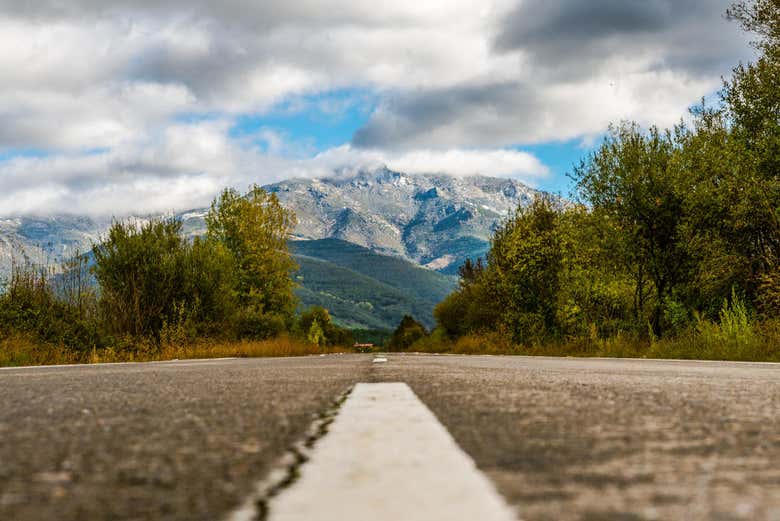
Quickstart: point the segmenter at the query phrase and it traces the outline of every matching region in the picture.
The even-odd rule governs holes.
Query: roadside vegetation
[[[714,105],[700,104],[685,121],[670,129],[643,128],[629,121],[613,125],[598,148],[573,169],[574,202],[542,197],[517,211],[496,229],[486,258],[464,263],[459,272],[459,287],[435,307],[436,326],[431,332],[410,316],[405,316],[395,331],[350,331],[337,326],[324,306],[298,313],[293,291],[295,266],[286,242],[295,225],[295,216],[281,206],[275,196],[254,185],[246,195],[227,188],[215,199],[206,218],[207,235],[189,241],[178,221],[116,222],[98,245],[57,269],[16,266],[0,292],[0,365],[149,360],[195,357],[303,355],[344,350],[356,343],[377,343],[389,336],[385,348],[395,351],[780,361],[780,5],[777,0],[755,0],[735,3],[726,14],[756,37],[757,61],[736,66]],[[419,286],[418,278],[402,282]],[[403,279],[388,267],[389,276]]]
[[[495,231],[487,258],[461,267],[459,288],[436,307],[437,329],[408,346],[409,350],[462,353],[501,353],[780,361],[780,51],[780,4],[774,0],[735,3],[726,14],[756,36],[760,57],[753,63],[738,65],[724,82],[718,104],[697,106],[688,120],[670,129],[642,128],[629,121],[612,126],[600,146],[573,170],[574,204],[560,204],[549,198],[538,198],[529,208],[521,208]]]
[[[16,265],[0,296],[0,365],[160,360],[175,358],[245,356],[285,356],[339,351],[353,344],[352,333],[333,324],[326,309],[316,307],[297,315],[291,273],[297,268],[287,249],[287,239],[295,224],[295,216],[281,206],[275,196],[255,186],[245,195],[227,189],[214,201],[206,218],[207,236],[188,241],[183,235],[180,221],[115,222],[101,242],[90,251],[57,268]]]

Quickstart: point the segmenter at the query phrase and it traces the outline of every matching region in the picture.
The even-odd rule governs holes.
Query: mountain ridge
[[[276,194],[282,203],[294,208],[299,221],[296,236],[303,239],[337,238],[369,248],[380,253],[398,256],[446,273],[454,273],[464,259],[484,254],[495,226],[518,206],[529,204],[539,192],[516,180],[481,176],[454,177],[443,174],[408,174],[382,168],[372,171],[360,171],[353,175],[318,179],[293,179],[269,185],[268,189]]]
[[[293,179],[267,185],[265,189],[276,194],[283,205],[295,211],[299,221],[289,248],[301,269],[292,275],[298,284],[296,291],[302,307],[320,305],[328,308],[336,321],[344,326],[371,329],[392,329],[404,314],[412,314],[427,326],[433,326],[433,308],[458,285],[455,273],[465,259],[485,255],[494,227],[519,205],[528,204],[539,193],[517,181],[480,176],[454,177],[441,174],[408,174],[380,168],[318,179]],[[38,264],[54,264],[68,259],[78,251],[85,252],[107,231],[113,219],[61,215],[49,217],[29,217],[0,218],[0,278],[9,272],[12,257]],[[205,234],[206,207],[167,215],[181,219],[184,233],[189,237]],[[142,222],[154,216],[129,217]]]
[[[466,258],[483,255],[488,248],[490,236],[496,225],[519,205],[528,204],[539,192],[516,180],[483,176],[454,177],[443,174],[407,174],[382,168],[313,179],[292,179],[266,185],[265,189],[276,194],[283,205],[295,211],[298,221],[294,238],[311,240],[333,238],[360,245],[378,253],[400,257],[444,273],[453,274]],[[58,215],[49,217],[28,216],[0,218],[0,275],[7,274],[13,258],[39,263],[57,263],[91,247],[109,227],[112,219]],[[182,220],[184,230],[190,237],[205,232],[204,217],[208,209],[202,208],[170,214]],[[150,216],[132,218],[143,221]]]

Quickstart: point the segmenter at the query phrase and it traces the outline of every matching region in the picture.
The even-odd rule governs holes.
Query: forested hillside
[[[329,309],[335,321],[349,327],[392,329],[405,314],[412,314],[429,327],[433,325],[433,310],[436,304],[456,287],[456,279],[413,264],[401,258],[380,255],[366,248],[336,239],[324,239],[308,241],[290,241],[289,246],[300,268],[294,277],[299,286],[296,292],[303,306],[319,305]]]

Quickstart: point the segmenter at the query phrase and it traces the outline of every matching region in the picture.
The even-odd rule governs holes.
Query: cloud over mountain
[[[718,88],[720,78],[736,60],[750,56],[742,34],[721,17],[728,0],[555,0],[472,0],[376,3],[345,0],[292,2],[87,0],[22,2],[3,0],[0,6],[0,207],[4,213],[58,211],[80,205],[79,212],[152,211],[190,206],[202,202],[225,184],[267,183],[289,175],[316,176],[334,164],[381,162],[401,169],[510,176],[532,182],[548,169],[521,149],[528,144],[592,138],[602,132],[609,121],[625,118],[664,125],[676,121],[691,103]],[[289,119],[318,105],[329,118],[339,119],[358,98],[366,110],[340,142],[313,146],[306,128],[280,129],[273,121],[250,131],[240,128],[244,117],[262,119],[283,104]],[[347,92],[345,103],[330,103],[323,99],[335,92]]]

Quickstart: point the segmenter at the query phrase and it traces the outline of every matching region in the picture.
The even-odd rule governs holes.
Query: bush
[[[353,335],[351,331],[340,327],[332,322],[330,314],[327,309],[319,306],[313,306],[302,313],[299,319],[297,327],[298,331],[312,342],[322,345],[335,346],[352,346],[355,342]],[[310,340],[317,337],[317,341]]]
[[[236,309],[233,287],[235,279],[232,256],[222,245],[216,242],[197,239],[190,244],[181,234],[181,222],[174,220],[152,220],[142,225],[116,222],[112,225],[105,240],[93,248],[95,259],[94,273],[101,289],[101,311],[108,331],[116,335],[130,335],[136,338],[150,338],[159,342],[164,327],[169,335],[173,326],[181,335],[185,330],[190,334],[225,333]]]
[[[11,276],[5,286],[5,291],[0,294],[0,333],[10,336],[15,332],[30,335],[38,341],[53,346],[58,346],[80,351],[90,349],[101,344],[100,334],[96,317],[91,315],[89,306],[80,306],[67,300],[57,294],[53,270],[27,265],[13,267]]]
[[[407,350],[415,352],[438,353],[442,353],[452,351],[454,344],[444,328],[438,327],[431,332],[431,334],[420,338],[413,343]]]
[[[395,351],[406,350],[416,342],[428,335],[424,326],[409,315],[405,315],[389,340],[387,346],[388,350]]]

